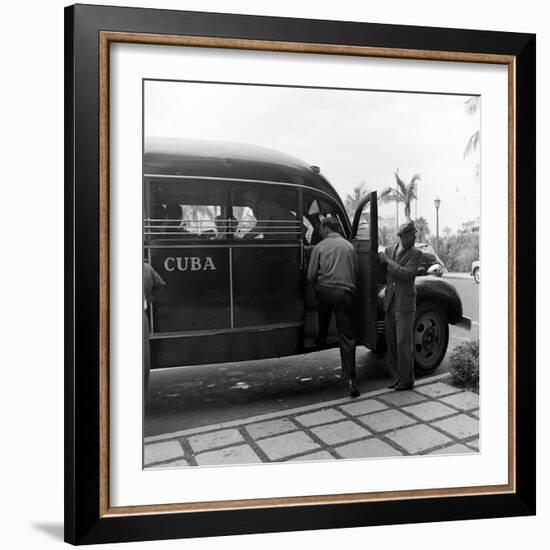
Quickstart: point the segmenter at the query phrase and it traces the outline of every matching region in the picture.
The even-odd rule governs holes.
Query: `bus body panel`
[[[151,335],[151,363],[154,368],[162,368],[242,361],[280,357],[298,354],[302,351],[302,328],[301,324],[297,326],[282,327],[270,326],[247,329],[231,330],[224,333],[177,336],[173,334],[171,337],[155,335]]]
[[[303,323],[304,313],[303,285],[300,261],[301,252],[298,245],[275,246],[267,246],[237,247],[233,248],[233,293],[234,327],[244,327],[294,322]]]
[[[229,250],[225,248],[208,248],[195,246],[187,248],[151,248],[150,253],[152,266],[166,283],[166,288],[153,302],[151,326],[153,333],[166,333],[197,330],[231,328],[230,289],[230,265]]]

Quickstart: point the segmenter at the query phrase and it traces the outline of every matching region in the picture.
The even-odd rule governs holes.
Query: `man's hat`
[[[413,233],[415,234],[417,230],[415,225],[413,221],[410,221],[406,223],[401,225],[397,234],[399,236],[406,233]]]

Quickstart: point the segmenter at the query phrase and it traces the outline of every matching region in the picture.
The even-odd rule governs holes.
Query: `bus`
[[[313,289],[306,279],[307,263],[312,248],[321,240],[320,223],[324,217],[337,218],[344,236],[356,247],[359,261],[359,272],[355,297],[355,326],[357,343],[373,350],[384,349],[384,315],[382,304],[385,288],[384,274],[378,261],[378,208],[376,192],[370,193],[359,205],[353,220],[349,219],[341,199],[319,169],[289,155],[259,146],[201,140],[156,138],[147,141],[143,161],[144,257],[166,282],[166,288],[148,308],[150,325],[151,369],[262,359],[300,354],[318,350],[318,306]],[[415,368],[419,374],[434,372],[443,359],[447,349],[450,323],[469,329],[469,319],[463,316],[461,300],[455,288],[445,280],[428,276],[416,278],[417,310],[414,328]],[[326,346],[338,346],[333,318]]]

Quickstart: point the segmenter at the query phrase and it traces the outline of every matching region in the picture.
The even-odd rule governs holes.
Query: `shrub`
[[[454,347],[450,357],[450,371],[452,375],[454,384],[461,387],[478,392],[479,390],[479,342],[477,340],[460,344]]]

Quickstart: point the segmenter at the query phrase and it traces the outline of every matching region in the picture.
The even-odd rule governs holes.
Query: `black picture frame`
[[[535,85],[536,37],[529,34],[315,20],[84,5],[76,5],[65,8],[65,463],[65,541],[74,544],[85,544],[331,528],[531,515],[535,514],[536,403],[535,398],[535,253]],[[100,296],[102,255],[100,217],[100,33],[104,31],[156,35],[183,35],[196,37],[379,48],[395,50],[501,55],[511,57],[515,73],[514,157],[515,161],[515,221],[514,295],[509,298],[515,306],[515,357],[519,368],[515,369],[513,421],[515,429],[514,490],[507,493],[347,502],[142,514],[111,514],[103,512],[100,491],[102,462],[107,451],[101,445],[100,422],[101,406],[100,350],[102,306]]]

